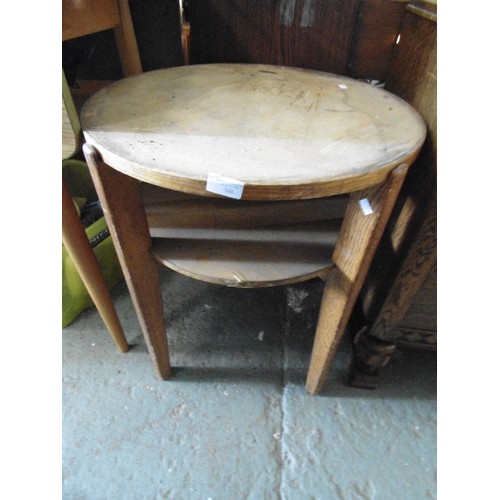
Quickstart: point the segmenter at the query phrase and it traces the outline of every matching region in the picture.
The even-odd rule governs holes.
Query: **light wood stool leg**
[[[104,323],[118,348],[122,352],[126,352],[129,347],[114,306],[105,280],[94,253],[91,247],[68,188],[63,180],[62,185],[62,237],[63,243],[95,305]]]
[[[371,262],[407,172],[408,165],[401,165],[393,170],[384,184],[351,194],[344,220],[333,254],[334,267],[327,277],[323,294],[306,384],[307,391],[312,394],[317,394],[322,388],[335,353],[346,327]],[[364,215],[359,202],[367,198],[373,212],[369,215]]]
[[[114,29],[114,33],[121,65],[124,76],[129,76],[141,74],[143,70],[136,38],[128,0],[118,0],[118,6],[120,13],[121,23]]]
[[[115,170],[104,163],[94,148],[85,143],[83,150],[95,184],[118,256],[146,342],[147,347],[158,375],[163,379],[171,377],[171,371],[160,284],[158,265],[150,253],[151,239],[139,189],[140,182]]]

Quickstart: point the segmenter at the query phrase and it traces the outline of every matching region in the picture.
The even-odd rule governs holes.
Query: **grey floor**
[[[381,376],[379,389],[372,391],[351,388],[345,383],[350,357],[349,342],[343,342],[324,390],[316,397],[305,393],[304,384],[322,287],[320,280],[286,287],[246,290],[226,288],[193,280],[164,269],[161,276],[174,376],[169,382],[156,379],[126,288],[122,283],[111,292],[132,349],[125,355],[117,352],[95,308],[86,309],[63,333],[63,498],[67,500],[87,499],[264,500],[356,500],[360,499],[401,500],[436,498],[436,353],[401,349]]]

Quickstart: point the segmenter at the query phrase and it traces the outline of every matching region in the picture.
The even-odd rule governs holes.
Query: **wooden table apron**
[[[349,199],[328,271],[306,386],[311,394],[320,391],[357,295],[408,168],[418,155],[426,133],[425,125],[416,111],[396,96],[368,84],[328,73],[268,65],[213,64],[178,67],[153,71],[116,82],[92,96],[82,110],[81,121],[86,143],[84,149],[105,213],[152,359],[160,377],[167,378],[171,375],[157,265],[150,251],[152,242],[141,191],[143,183],[203,198],[214,211],[218,198],[224,211],[228,202],[252,205],[251,200],[272,203],[280,210],[291,200],[303,200],[305,212],[315,212],[314,199],[349,193]],[[240,201],[228,200],[207,190],[207,179],[215,175],[234,180],[243,187]],[[359,202],[367,199],[371,213],[364,212]],[[287,283],[283,278],[271,284]],[[260,285],[249,281],[246,286]]]

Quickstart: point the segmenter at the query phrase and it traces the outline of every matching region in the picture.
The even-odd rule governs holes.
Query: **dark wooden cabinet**
[[[437,127],[436,104],[437,69],[436,52],[437,15],[435,4],[410,1],[403,16],[399,43],[396,48],[389,66],[386,81],[386,89],[398,95],[413,105],[420,113],[427,124],[428,136],[418,161],[413,165],[401,192],[397,205],[384,236],[361,294],[361,307],[363,318],[363,326],[357,333],[354,341],[355,351],[355,370],[351,384],[362,387],[376,387],[379,369],[387,363],[396,346],[437,349],[437,212],[436,185]]]
[[[261,63],[294,66],[336,73],[362,79],[384,80],[400,27],[406,1],[389,0],[189,0],[189,18],[191,27],[190,60],[192,64],[222,62]]]

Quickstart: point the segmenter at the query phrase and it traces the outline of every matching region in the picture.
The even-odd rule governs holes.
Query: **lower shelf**
[[[274,225],[267,227],[236,229],[189,229],[165,228],[159,233],[152,233],[153,239],[152,254],[164,265],[178,272],[196,279],[222,285],[245,288],[250,287],[265,287],[289,284],[323,276],[332,266],[332,254],[341,224],[340,220]]]

